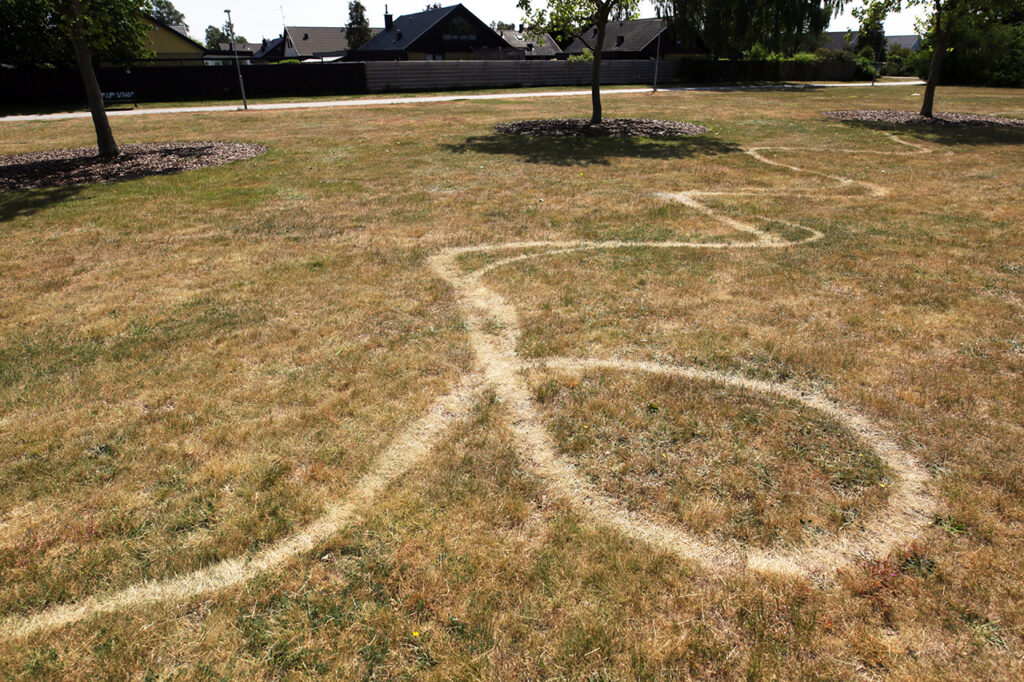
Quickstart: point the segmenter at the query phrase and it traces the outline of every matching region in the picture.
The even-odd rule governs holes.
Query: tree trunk
[[[118,156],[120,152],[113,136],[102,100],[102,95],[92,63],[91,55],[86,39],[80,36],[72,39],[76,60],[80,71],[96,134],[100,157],[104,159],[112,159]]]
[[[600,77],[603,47],[605,38],[608,16],[598,16],[597,25],[598,33],[594,47],[592,73],[592,111],[591,124],[598,124],[602,122],[603,115],[600,88]]]
[[[933,47],[933,53],[930,64],[928,77],[920,114],[925,117],[932,118],[935,93],[940,77],[943,58],[946,51],[948,39],[948,27],[942,24],[941,4],[936,0],[935,29]]]

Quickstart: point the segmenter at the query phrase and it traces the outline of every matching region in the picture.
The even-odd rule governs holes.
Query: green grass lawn
[[[533,140],[497,135],[491,126],[512,119],[587,115],[587,98],[115,118],[119,143],[226,139],[267,145],[262,157],[214,168],[120,183],[0,193],[0,677],[90,679],[338,678],[342,679],[1019,678],[1024,672],[1024,463],[1024,183],[1024,131],[985,128],[893,130],[826,120],[820,112],[839,109],[919,107],[920,87],[750,92],[672,92],[607,98],[606,116],[683,119],[710,127],[706,136],[681,140]],[[605,370],[572,374],[543,367],[557,357],[659,362],[800,387],[861,414],[924,467],[937,507],[913,542],[819,576],[786,576],[691,560],[621,533],[556,492],[524,449],[509,400],[488,387],[411,471],[393,481],[343,529],[272,570],[228,588],[98,614],[24,637],[6,637],[1,623],[266,551],[301,531],[352,490],[394,440],[475,367],[478,335],[509,338],[552,444],[590,486],[634,511],[735,548],[796,547],[867,524],[893,502],[896,476],[849,428],[791,400],[726,387]],[[713,217],[752,221],[795,245],[784,248],[631,248],[562,252],[535,246],[504,252],[469,252],[456,261],[464,273],[517,253],[532,256],[488,270],[479,281],[517,312],[515,335],[499,317],[477,326],[457,288],[430,265],[442,249],[513,242],[636,241],[742,245],[753,239]],[[89,120],[0,124],[0,155],[94,144]],[[1024,117],[1020,90],[941,88],[935,109]],[[705,191],[706,214],[660,194]],[[828,175],[882,186],[881,197]]]

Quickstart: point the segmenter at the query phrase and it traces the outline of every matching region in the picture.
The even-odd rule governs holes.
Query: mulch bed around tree
[[[257,156],[265,152],[267,148],[261,145],[229,142],[175,142],[171,143],[129,144],[120,145],[121,155],[109,161],[100,160],[97,147],[59,150],[4,156],[0,156],[0,191],[109,182],[176,173],[187,170],[220,165]]]
[[[825,116],[833,119],[845,121],[902,125],[968,126],[1011,127],[1024,128],[1024,119],[1019,119],[991,116],[945,112],[935,113],[932,118],[922,116],[916,112],[896,110],[846,110],[825,112]]]
[[[605,119],[599,124],[591,124],[588,119],[543,119],[501,123],[494,126],[497,132],[507,134],[537,137],[567,137],[571,136],[590,137],[640,137],[663,138],[688,137],[700,135],[709,131],[706,127],[687,122],[677,121],[642,119]]]

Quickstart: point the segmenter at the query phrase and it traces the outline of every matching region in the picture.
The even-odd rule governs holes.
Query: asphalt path
[[[247,108],[250,112],[321,108],[362,107],[416,104],[434,104],[448,102],[486,100],[509,100],[533,98],[590,96],[591,90],[580,90],[519,92],[508,92],[488,94],[438,95],[383,98],[370,98],[252,104]],[[925,82],[918,80],[869,83],[806,83],[746,86],[703,86],[658,88],[658,91],[684,92],[762,90],[807,90],[823,88],[876,87],[897,86],[924,86]],[[229,112],[242,111],[242,107],[237,104],[223,105],[188,106],[107,111],[109,117]],[[92,115],[87,111],[43,114],[15,115],[0,117],[0,122],[49,121],[88,118]],[[602,96],[653,94],[652,88],[625,88],[603,90]]]

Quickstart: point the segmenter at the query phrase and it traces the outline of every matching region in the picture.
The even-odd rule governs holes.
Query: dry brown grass
[[[779,543],[800,545],[825,533],[835,533],[878,510],[887,499],[891,476],[878,455],[854,439],[841,425],[802,406],[766,396],[753,396],[728,387],[697,384],[671,377],[633,376],[604,372],[569,378],[535,371],[534,391],[549,414],[547,421],[561,451],[579,466],[582,474],[635,510],[651,513],[705,535],[763,546]]]
[[[619,357],[698,366],[813,387],[865,414],[929,467],[942,511],[914,546],[868,560],[823,583],[706,568],[620,536],[553,495],[519,450],[502,401],[486,400],[437,447],[430,462],[382,495],[359,523],[281,569],[242,586],[175,603],[131,609],[0,644],[0,675],[15,677],[280,677],[583,678],[774,677],[1013,678],[1022,674],[1022,520],[1024,221],[1020,203],[1024,137],[1014,132],[924,130],[897,133],[934,151],[916,156],[855,155],[838,151],[899,149],[878,130],[823,121],[816,112],[844,108],[912,108],[911,88],[796,93],[671,93],[608,100],[616,115],[682,118],[712,126],[712,137],[681,142],[506,140],[488,132],[498,120],[581,114],[586,101],[468,102],[443,106],[121,119],[116,131],[125,143],[221,138],[267,144],[264,158],[172,177],[0,196],[0,617],[21,614],[253,552],[294,532],[349,489],[402,427],[412,423],[472,365],[467,329],[450,288],[431,273],[426,258],[444,246],[547,239],[735,240],[706,217],[656,199],[656,192],[762,187],[767,196],[709,198],[706,203],[735,216],[765,215],[820,230],[825,238],[789,251],[624,250],[551,256],[496,269],[486,280],[519,310],[522,357]],[[651,433],[696,419],[764,446],[745,450],[722,440],[702,454],[726,486],[722,509],[733,510],[763,482],[729,457],[767,458],[778,484],[806,486],[807,496],[723,531],[724,512],[692,527],[762,542],[792,533],[806,508],[825,518],[830,491],[814,445],[789,467],[772,458],[780,446],[825,434],[849,471],[860,475],[854,445],[811,412],[746,394],[642,377],[590,375],[586,393],[551,408],[567,450],[586,425],[601,424],[601,439],[627,438],[641,456]],[[89,144],[87,121],[0,126],[0,154]],[[736,150],[743,145],[820,149],[772,153],[779,162],[878,183],[892,192],[880,200],[760,163]],[[942,108],[1024,117],[1019,91],[947,89]],[[695,465],[685,449],[665,447],[679,467],[616,492],[646,503]],[[866,513],[882,503],[863,492],[856,499]],[[751,407],[764,415],[756,428],[742,419]],[[615,445],[617,461],[632,466],[627,445]]]

